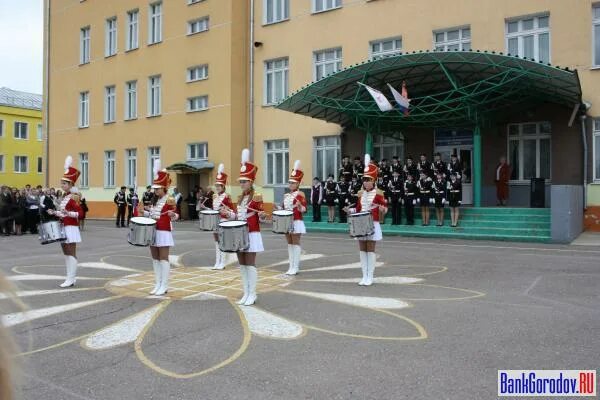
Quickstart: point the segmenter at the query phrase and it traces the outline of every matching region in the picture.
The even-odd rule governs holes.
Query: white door
[[[436,148],[436,152],[440,152],[443,162],[449,163],[452,154],[457,154],[463,168],[462,175],[462,187],[463,191],[462,198],[462,204],[473,204],[473,187],[472,180],[473,156],[472,158],[473,150],[473,145],[457,145],[455,146],[441,146]]]

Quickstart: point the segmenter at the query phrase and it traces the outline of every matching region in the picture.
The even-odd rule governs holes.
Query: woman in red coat
[[[509,190],[510,170],[510,166],[506,163],[506,159],[504,156],[500,158],[500,163],[496,166],[495,175],[495,181],[497,192],[497,205],[506,206],[509,194]]]
[[[300,169],[300,161],[296,160],[292,171],[289,178],[289,188],[290,192],[284,195],[283,203],[281,209],[293,212],[293,232],[285,234],[288,246],[289,268],[286,275],[296,275],[299,271],[299,265],[301,253],[301,247],[300,243],[301,235],[306,233],[306,229],[303,220],[303,214],[307,209],[307,202],[304,193],[298,189],[304,174]]]
[[[59,286],[64,288],[74,286],[76,282],[77,262],[76,249],[77,243],[81,243],[81,237],[79,227],[79,220],[83,218],[83,212],[77,201],[72,198],[71,190],[80,175],[80,171],[72,167],[72,157],[68,156],[65,161],[65,172],[61,180],[61,188],[65,194],[57,210],[48,210],[48,214],[57,216],[63,223],[66,239],[61,244],[62,250],[65,258],[66,272],[66,280]]]
[[[373,219],[374,227],[374,233],[368,236],[359,238],[360,261],[362,272],[362,279],[358,284],[362,286],[370,286],[373,282],[375,264],[376,260],[375,249],[376,241],[382,240],[382,233],[379,221],[379,214],[387,212],[387,204],[383,192],[374,187],[378,176],[378,165],[371,163],[370,154],[365,154],[365,165],[363,177],[363,190],[359,191],[357,205],[347,210],[351,213],[366,211],[370,211]]]
[[[144,207],[144,216],[156,220],[156,230],[154,239],[150,249],[155,277],[155,288],[149,293],[155,295],[163,295],[167,293],[168,289],[170,271],[169,252],[169,248],[175,245],[172,234],[172,221],[176,220],[180,217],[176,212],[176,203],[175,199],[166,193],[171,182],[170,177],[166,170],[160,171],[160,160],[155,160],[153,168],[154,176],[152,187],[154,189],[155,197],[152,205]]]

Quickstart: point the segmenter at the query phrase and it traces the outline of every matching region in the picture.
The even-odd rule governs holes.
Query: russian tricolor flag
[[[405,81],[402,84],[402,93],[400,93],[393,87],[389,83],[387,84],[391,91],[394,98],[400,109],[405,115],[409,115],[410,100],[408,97]]]

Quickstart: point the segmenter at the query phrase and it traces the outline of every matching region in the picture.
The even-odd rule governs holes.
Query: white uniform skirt
[[[294,220],[293,223],[293,227],[294,229],[293,234],[306,234],[306,229],[303,220]]]
[[[157,247],[173,247],[174,243],[173,236],[171,231],[157,230],[156,229],[153,244],[152,246]]]
[[[357,238],[358,240],[367,241],[378,241],[382,240],[382,232],[381,227],[379,222],[375,221],[374,222],[374,233],[371,235],[363,237]]]
[[[263,243],[261,233],[259,232],[250,232],[249,235],[249,242],[250,244],[248,249],[242,252],[251,252],[255,253],[264,251]]]
[[[63,227],[65,231],[66,237],[66,241],[65,239],[64,243],[79,243],[82,241],[81,238],[80,231],[78,226],[70,226],[71,225]]]

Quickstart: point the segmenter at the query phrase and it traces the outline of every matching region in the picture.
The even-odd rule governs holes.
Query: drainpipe
[[[587,134],[586,129],[586,115],[580,115],[581,126],[581,130],[583,147],[583,200],[584,210],[587,210],[587,181],[588,159]]]
[[[254,161],[254,14],[255,2],[254,0],[250,0],[250,30],[249,53],[249,124],[249,143],[250,159]]]
[[[43,132],[45,139],[45,144],[44,148],[45,156],[45,187],[49,187],[49,167],[50,163],[49,158],[49,92],[50,85],[49,82],[50,72],[50,0],[44,0],[45,12],[44,52],[46,64],[44,70],[44,81],[45,101],[43,105]]]

